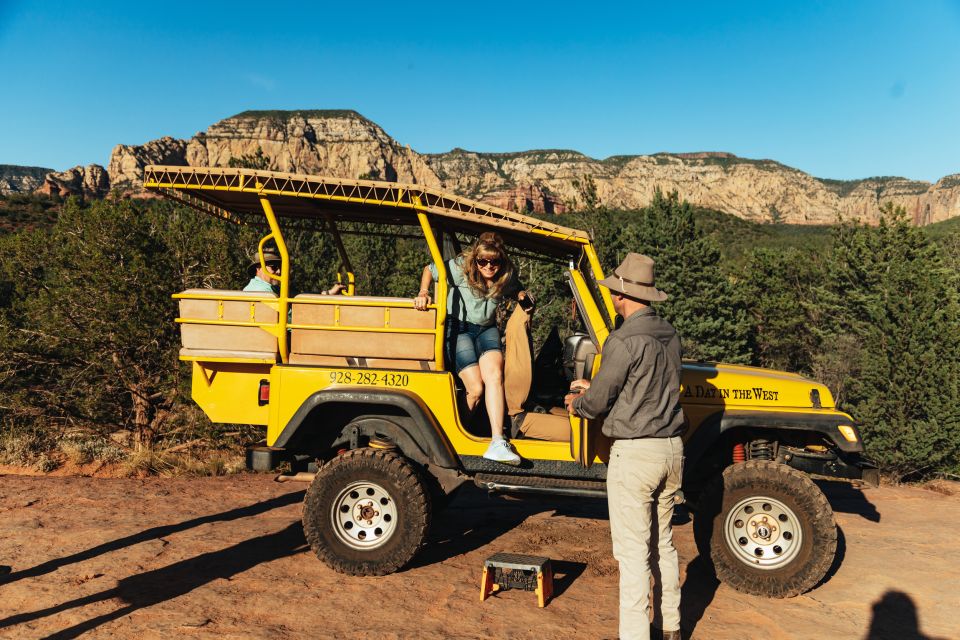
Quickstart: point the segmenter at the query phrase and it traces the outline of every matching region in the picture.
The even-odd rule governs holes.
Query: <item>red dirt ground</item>
[[[0,638],[107,638],[616,638],[617,567],[612,555],[604,501],[493,498],[469,489],[436,517],[429,545],[405,571],[379,578],[355,578],[337,574],[318,561],[307,548],[299,521],[304,484],[274,482],[271,476],[245,475],[217,478],[136,479],[0,475],[0,564],[13,565],[13,574],[0,581]],[[782,601],[744,595],[714,582],[699,569],[690,522],[675,527],[682,571],[684,629],[694,639],[791,638],[959,638],[960,630],[960,538],[952,536],[960,520],[960,484],[941,483],[934,487],[886,487],[861,491],[845,485],[825,485],[841,530],[841,562],[822,585],[805,595]],[[554,560],[556,597],[542,610],[531,592],[508,591],[480,603],[479,584],[483,559],[501,550],[546,555]]]

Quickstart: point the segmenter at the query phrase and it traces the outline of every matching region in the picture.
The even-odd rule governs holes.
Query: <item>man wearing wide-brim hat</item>
[[[251,279],[242,291],[271,292],[278,295],[280,288],[280,280],[282,260],[278,252],[268,246],[262,251],[262,263],[259,251],[251,254],[250,261],[247,267],[247,274]],[[347,288],[337,282],[328,290],[320,292],[324,294],[333,295],[339,294]]]
[[[619,632],[621,639],[650,638],[649,605],[650,545],[656,545],[662,596],[659,611],[654,611],[654,624],[662,638],[680,640],[680,591],[677,553],[673,544],[671,523],[675,497],[680,486],[683,462],[682,433],[686,424],[680,404],[681,344],[674,327],[656,314],[649,303],[666,300],[668,295],[655,287],[653,259],[631,252],[613,273],[599,283],[609,289],[616,313],[624,318],[623,324],[609,335],[602,349],[600,368],[592,381],[576,380],[564,402],[571,413],[590,419],[604,416],[603,431],[612,441],[607,477],[607,490],[613,550],[620,568],[620,609]]]
[[[282,260],[279,254],[273,249],[265,248],[262,253],[263,262],[258,251],[252,254],[246,270],[248,275],[251,279],[242,291],[271,292],[279,295],[279,288]]]

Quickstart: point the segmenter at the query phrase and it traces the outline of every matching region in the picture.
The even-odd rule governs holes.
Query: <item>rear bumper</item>
[[[804,473],[830,478],[854,480],[859,480],[873,486],[879,486],[879,469],[877,464],[857,453],[838,456],[829,453],[823,454],[812,454],[808,452],[800,452],[792,451],[783,456],[782,462]]]
[[[283,460],[284,449],[265,446],[266,445],[253,445],[246,448],[246,468],[251,471],[268,472],[274,470]]]

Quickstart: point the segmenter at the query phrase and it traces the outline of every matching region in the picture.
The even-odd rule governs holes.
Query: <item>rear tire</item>
[[[303,524],[306,538],[317,557],[338,572],[354,575],[384,575],[396,571],[409,562],[424,544],[431,519],[431,509],[429,491],[419,470],[404,458],[390,451],[362,448],[336,456],[321,467],[306,494],[303,509]]]
[[[777,598],[792,597],[813,588],[823,579],[835,558],[837,542],[837,531],[831,507],[822,492],[807,475],[785,465],[770,461],[754,460],[730,466],[708,486],[699,503],[694,522],[694,533],[701,557],[721,581],[744,593]]]

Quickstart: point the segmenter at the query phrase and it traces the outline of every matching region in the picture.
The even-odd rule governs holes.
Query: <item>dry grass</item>
[[[116,445],[112,440],[106,439],[101,436],[87,432],[75,432],[65,435],[58,443],[58,448],[69,462],[76,466],[81,466],[96,462],[107,464],[123,461],[127,454],[124,448]]]
[[[120,464],[124,475],[142,477],[150,475],[158,475],[166,477],[181,476],[219,476],[245,472],[245,459],[242,453],[216,451],[210,452],[171,453],[160,450],[144,450],[130,455]]]
[[[82,428],[64,428],[59,425],[34,425],[16,428],[6,423],[0,433],[0,465],[23,468],[25,472],[48,473],[54,472],[70,474],[142,477],[153,475],[168,476],[222,476],[245,471],[245,458],[239,432],[228,438],[209,433],[185,443],[174,443],[140,451],[131,450],[128,432],[105,434]]]
[[[943,479],[936,479],[922,484],[921,487],[927,490],[947,496],[960,495],[960,482]]]

